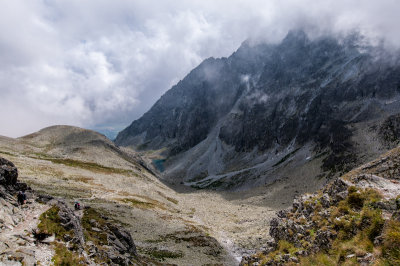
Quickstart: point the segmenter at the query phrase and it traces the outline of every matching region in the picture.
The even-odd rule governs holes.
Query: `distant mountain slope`
[[[164,176],[172,182],[185,181],[187,185],[199,187],[240,188],[268,183],[280,177],[298,178],[299,169],[307,167],[308,174],[320,178],[342,172],[373,158],[397,143],[399,138],[398,114],[400,109],[400,70],[399,57],[392,55],[380,48],[361,45],[362,37],[354,35],[340,40],[329,37],[310,40],[303,31],[291,31],[281,43],[277,45],[243,43],[239,49],[228,58],[207,59],[170,90],[145,114],[120,133],[115,140],[116,144],[146,151],[162,149],[166,162]]]
[[[119,148],[105,136],[94,131],[72,126],[57,125],[45,128],[37,132],[22,137],[15,140],[15,142],[20,144],[24,143],[31,146],[31,149],[37,149],[36,153],[39,155],[73,159],[87,161],[111,167],[130,167],[132,164],[135,165],[143,164],[140,167],[144,166],[140,157],[132,151]]]

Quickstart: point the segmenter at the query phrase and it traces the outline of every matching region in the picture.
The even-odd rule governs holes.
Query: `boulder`
[[[335,202],[341,201],[340,200],[344,197],[345,199],[345,195],[341,195],[338,198],[338,194],[343,193],[341,194],[347,193],[347,188],[348,190],[349,185],[347,182],[340,178],[337,178],[336,180],[326,187],[323,191],[324,195],[325,193]]]
[[[120,226],[114,225],[109,224],[108,227],[115,237],[113,241],[109,236],[109,241],[119,252],[123,254],[126,253],[132,254],[136,256],[137,255],[136,248],[136,247],[132,238],[130,234],[127,230]]]
[[[15,185],[17,182],[18,175],[18,171],[14,164],[11,162],[5,159],[0,157],[0,185],[11,186]]]
[[[36,199],[37,202],[42,203],[47,203],[55,198],[49,195],[39,194]]]

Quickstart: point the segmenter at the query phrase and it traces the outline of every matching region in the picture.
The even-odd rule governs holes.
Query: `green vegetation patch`
[[[99,211],[93,208],[85,208],[83,212],[83,216],[81,221],[84,232],[85,241],[87,242],[90,241],[97,247],[98,251],[93,258],[96,263],[101,264],[109,264],[110,261],[105,254],[107,250],[103,247],[108,245],[107,232],[106,234],[107,225],[110,220],[104,218]],[[95,231],[94,228],[98,228]],[[86,249],[87,253],[88,251],[87,247]]]
[[[400,265],[400,222],[398,221],[390,221],[387,226],[383,234],[384,242],[383,241],[382,253],[385,260],[385,264],[390,265]]]
[[[149,249],[144,249],[143,252],[153,258],[163,261],[166,259],[174,259],[181,258],[184,256],[183,252],[180,251],[176,252],[162,249],[152,248],[147,248]]]
[[[327,209],[331,216],[326,216],[321,213],[323,209],[321,202],[322,192],[315,196],[303,202],[305,209],[312,209],[311,220],[306,220],[299,215],[292,213],[288,214],[289,219],[293,219],[298,224],[308,224],[307,233],[299,239],[292,242],[281,240],[277,243],[277,248],[273,251],[267,254],[260,253],[255,255],[261,263],[263,265],[271,263],[275,264],[284,263],[288,263],[288,265],[295,265],[296,263],[283,260],[283,256],[287,254],[291,257],[298,257],[300,265],[360,265],[359,258],[370,258],[372,255],[375,265],[400,265],[400,221],[396,221],[392,219],[385,221],[380,207],[378,207],[383,205],[377,203],[382,201],[382,196],[378,191],[369,188],[363,189],[353,186],[348,188],[348,193],[347,197],[336,204]],[[325,232],[331,236],[329,239],[330,243],[324,246],[320,246],[320,250],[315,253],[313,248],[314,244],[320,245],[314,241],[320,232]],[[307,256],[295,255],[303,253],[301,251],[306,251],[311,254]],[[287,229],[290,236],[292,234],[291,229]]]
[[[60,218],[58,214],[60,210],[58,206],[53,206],[48,210],[40,215],[38,227],[39,231],[38,234],[50,235],[54,234],[57,240],[62,241],[67,234],[70,238],[74,236],[73,230],[66,230],[61,224]],[[53,265],[63,265],[68,266],[84,264],[85,263],[85,259],[77,254],[77,253],[70,250],[64,245],[60,243],[53,243],[54,247],[55,253],[52,259]]]
[[[203,231],[197,227],[193,225],[188,224],[185,230],[179,231],[161,236],[157,239],[146,240],[147,243],[163,243],[162,246],[170,246],[171,241],[177,244],[180,243],[185,245],[183,246],[191,247],[200,248],[205,254],[210,255],[215,257],[219,257],[222,253],[223,249],[217,240],[209,235],[209,234]]]
[[[87,198],[92,196],[91,191],[86,188],[82,187],[68,186],[64,186],[59,184],[58,183],[56,187],[54,184],[37,182],[37,181],[30,179],[32,180],[25,180],[27,184],[33,188],[37,193],[48,194],[54,197],[59,197],[72,200],[78,198]]]
[[[337,238],[332,243],[331,248],[327,251],[321,251],[306,257],[301,258],[301,265],[358,265],[357,258],[364,256],[368,253],[374,253],[375,249],[380,247],[374,246],[374,241],[376,237],[382,234],[385,223],[380,209],[374,207],[374,203],[382,199],[381,195],[376,191],[372,189],[359,189],[355,187],[348,187],[348,197],[340,202],[335,206],[331,206],[331,215],[332,225],[325,224],[325,230],[331,230],[337,234]],[[392,264],[393,260],[387,265],[393,265],[397,263]],[[311,230],[318,230],[318,227]]]
[[[166,196],[168,197],[165,197],[167,200],[175,204],[176,206],[179,202],[179,201],[173,198]]]
[[[63,245],[59,243],[55,243],[55,254],[52,259],[53,264],[56,265],[68,266],[83,265],[85,264],[85,259],[77,254],[69,250]]]
[[[4,151],[0,151],[1,154],[9,155],[10,156],[15,157],[18,156],[14,154],[9,152]]]
[[[295,247],[292,243],[289,242],[284,240],[280,240],[278,243],[278,247],[276,251],[270,253],[263,261],[264,262],[268,261],[272,259],[276,261],[279,261],[279,259],[278,255],[281,254],[289,254],[293,256],[295,253],[295,252],[300,250],[300,249]]]
[[[175,204],[176,206],[179,202],[179,201],[171,197],[166,196],[165,194],[159,191],[157,191],[158,194],[167,200]]]
[[[145,196],[135,195],[138,197],[144,198],[147,201],[142,201],[134,198],[130,198],[118,199],[125,203],[127,203],[132,206],[137,208],[144,209],[144,210],[149,209],[158,208],[162,210],[167,210],[167,207],[162,203],[158,201]]]
[[[317,253],[319,254],[312,255],[301,259],[301,265],[308,266],[322,265],[327,266],[336,266],[338,265],[336,261],[331,257],[327,254],[321,253]]]
[[[142,144],[137,146],[136,148],[138,151],[145,150],[147,149],[149,144],[150,144],[150,141],[148,141]]]
[[[123,199],[123,202],[127,203],[133,206],[143,209],[151,209],[155,207],[155,205],[153,203],[141,201],[136,199],[130,198],[125,198],[127,199]]]
[[[102,217],[100,213],[93,208],[85,208],[83,214],[82,220],[81,220],[85,238],[88,241],[92,241],[96,246],[100,247],[103,245],[107,245],[108,243],[107,238],[107,234],[106,233],[102,231],[98,232],[93,230],[94,227],[101,229],[105,227],[107,223],[107,221]]]
[[[43,160],[47,160],[57,164],[62,164],[71,167],[80,168],[89,170],[93,172],[111,174],[115,173],[116,174],[121,174],[128,175],[134,172],[130,170],[109,167],[90,162],[85,162],[77,160],[70,159],[52,158],[42,158]]]
[[[93,177],[79,176],[71,176],[71,179],[78,182],[87,183],[91,183],[94,179]]]
[[[40,215],[39,220],[40,221],[38,225],[39,233],[40,234],[55,235],[56,239],[61,240],[65,237],[64,236],[68,234],[68,235],[73,236],[74,234],[73,230],[68,231],[61,225],[61,221],[59,216],[58,214],[60,210],[58,206],[53,206],[48,210]]]
[[[152,243],[156,243],[165,242],[169,240],[176,242],[174,243],[189,242],[194,246],[197,247],[207,247],[215,244],[216,240],[215,239],[196,228],[196,229],[184,231],[180,231],[170,234],[165,235],[155,240],[148,240],[145,242]]]

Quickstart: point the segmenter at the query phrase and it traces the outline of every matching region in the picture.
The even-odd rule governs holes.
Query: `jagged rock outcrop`
[[[0,158],[0,185],[7,186],[12,186],[16,184],[17,183],[18,173],[17,169],[13,163],[3,158]]]
[[[61,226],[63,227],[68,231],[73,230],[73,236],[74,236],[71,242],[79,245],[80,248],[83,248],[85,242],[84,238],[84,234],[81,223],[80,218],[74,212],[67,204],[64,200],[59,199],[56,204],[59,208],[58,217],[59,215]]]
[[[83,228],[85,233],[89,236],[86,245],[88,247],[89,257],[93,257],[95,261],[99,259],[109,261],[110,264],[123,265],[131,265],[138,261],[136,246],[129,232],[119,224],[89,207],[86,207],[83,213]],[[97,240],[97,243],[92,242]]]
[[[110,265],[131,265],[138,262],[138,259],[135,244],[129,232],[114,221],[96,211],[87,205],[83,211],[75,211],[69,207],[65,200],[61,199],[50,199],[47,204],[54,207],[49,209],[49,213],[45,212],[40,221],[48,220],[45,224],[50,222],[54,226],[64,228],[61,230],[51,231],[52,227],[42,229],[39,223],[39,228],[34,231],[34,236],[39,242],[48,243],[56,240],[63,242],[79,257],[87,264],[99,263],[104,262]]]
[[[387,145],[391,146],[394,144],[392,143],[398,144],[400,139],[400,115],[396,114],[398,115],[393,115],[387,118],[383,123],[379,131],[379,134],[384,141],[385,141]]]
[[[234,188],[270,182],[271,176],[264,173],[273,171],[278,178],[277,170],[293,158],[293,173],[308,162],[303,159],[322,157],[320,164],[321,170],[312,174],[327,176],[347,171],[395,145],[399,139],[398,128],[398,112],[400,104],[400,71],[399,56],[390,54],[382,48],[362,45],[362,37],[353,35],[346,38],[322,37],[312,40],[302,31],[291,31],[280,44],[272,45],[260,43],[253,45],[250,41],[244,42],[240,48],[228,58],[207,59],[161,97],[148,112],[119,133],[115,141],[118,145],[135,147],[140,150],[162,150],[166,159],[164,177],[173,181],[186,181],[186,184],[198,187],[211,187]],[[312,146],[305,156],[293,157],[297,151],[304,154],[306,145]],[[358,151],[360,146],[364,149],[361,156]]]
[[[17,181],[18,171],[14,164],[4,158],[0,158],[0,239],[0,263],[11,264],[21,264],[33,265],[39,262],[44,265],[50,264],[51,260],[61,262],[65,260],[63,253],[58,254],[59,250],[64,250],[60,246],[64,248],[75,260],[87,265],[103,262],[109,265],[133,265],[140,264],[140,259],[137,254],[135,244],[129,232],[115,221],[97,212],[89,207],[79,211],[74,211],[64,199],[52,197],[48,195],[37,195],[25,184]],[[24,190],[28,197],[27,203],[23,205],[17,204],[16,195],[19,190]],[[88,214],[91,218],[92,224],[87,223]]]
[[[136,247],[130,234],[127,230],[120,226],[109,224],[109,228],[112,233],[108,236],[113,246],[115,246],[118,251],[123,254],[126,253],[131,253],[137,255],[136,251]]]
[[[339,264],[347,261],[361,265],[369,265],[379,261],[389,265],[396,264],[400,258],[398,255],[400,239],[392,233],[400,229],[400,181],[400,174],[393,170],[399,168],[398,159],[399,161],[400,148],[396,148],[373,162],[364,165],[331,182],[318,192],[297,197],[290,208],[277,212],[277,217],[270,220],[270,234],[274,241],[267,243],[267,248],[256,255],[244,257],[240,265],[284,265],[292,262],[310,265],[318,265],[322,263]],[[380,252],[371,253],[372,249]]]
[[[136,247],[130,233],[116,222],[87,206],[81,211],[75,211],[69,207],[65,200],[61,199],[50,199],[47,204],[53,206],[49,211],[56,211],[56,217],[51,214],[43,216],[43,219],[50,219],[50,222],[63,228],[63,233],[61,236],[59,232],[47,231],[52,229],[50,228],[45,230],[38,228],[34,233],[35,238],[41,242],[49,242],[49,238],[53,235],[54,240],[63,241],[68,246],[79,256],[85,261],[85,264],[90,264],[104,262],[110,265],[131,265],[138,262]]]
[[[14,164],[6,159],[0,157],[0,215],[0,227],[4,229],[15,225],[22,220],[22,214],[18,208],[18,204],[15,195],[18,190],[23,190],[30,194],[31,189],[25,184],[17,181],[18,175],[18,171]]]

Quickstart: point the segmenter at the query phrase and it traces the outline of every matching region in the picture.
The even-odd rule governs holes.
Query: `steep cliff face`
[[[361,45],[361,36],[351,36],[340,40],[328,37],[310,40],[303,31],[291,31],[279,45],[253,44],[246,42],[228,58],[206,60],[169,91],[142,117],[119,134],[116,140],[117,145],[132,146],[140,150],[163,150],[167,159],[164,176],[175,180],[184,179],[188,185],[200,187],[215,187],[230,188],[267,183],[278,177],[286,176],[293,177],[299,168],[309,164],[309,168],[315,168],[311,174],[316,176],[329,175],[346,170],[371,158],[394,145],[398,140],[397,120],[393,116],[399,111],[400,79],[400,67],[398,57],[389,56],[383,49]],[[291,173],[282,170],[282,166],[292,169]],[[369,143],[371,148],[359,148]]]
[[[238,51],[229,58],[216,59],[212,58],[207,59],[191,72],[181,81],[158,100],[154,106],[141,118],[135,121],[118,135],[116,139],[116,144],[125,146],[132,145],[144,149],[152,148],[157,149],[169,145],[172,155],[187,150],[206,138],[208,134],[218,121],[229,112],[246,89],[246,84],[242,83],[243,78],[249,71],[256,72],[260,70],[263,61],[269,51],[268,46],[261,45],[251,48],[245,43]]]

